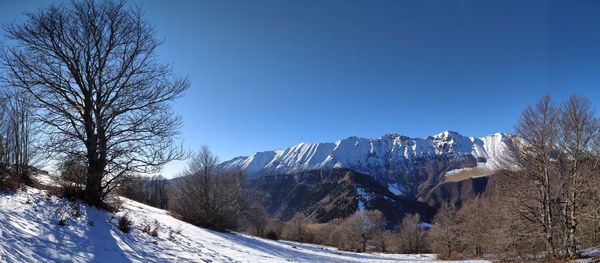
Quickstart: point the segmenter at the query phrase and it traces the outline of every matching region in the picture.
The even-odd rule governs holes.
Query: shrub
[[[153,224],[148,223],[144,224],[141,230],[145,233],[153,237],[158,237],[158,231],[159,225],[158,221],[155,220]]]
[[[118,224],[118,228],[124,233],[130,233],[132,224],[132,221],[129,219],[128,214],[125,214],[119,219]]]
[[[56,195],[69,199],[71,201],[79,200],[83,200],[85,194],[84,190],[86,181],[86,177],[87,169],[81,160],[73,157],[67,159],[60,165],[60,173],[56,179],[57,183],[60,186],[54,189]]]
[[[25,185],[24,184],[21,178],[17,176],[13,176],[9,174],[7,170],[0,169],[0,191],[14,191],[23,187]]]
[[[276,240],[275,241],[279,240],[279,238],[277,234],[276,232],[275,234],[275,232],[271,230],[266,233],[265,238],[272,240]]]
[[[61,217],[63,216],[59,217],[58,223],[56,223],[60,226],[65,226],[66,224],[66,222],[67,218],[65,217]]]
[[[269,219],[267,224],[266,231],[267,232],[273,232],[278,236],[276,237],[281,237],[282,235],[283,230],[285,226],[285,223],[277,219]]]
[[[176,235],[180,235],[182,231],[181,226],[177,226],[179,227],[176,229],[170,229],[169,233],[168,238],[170,241],[175,241],[176,239]]]
[[[100,206],[99,208],[101,208],[109,212],[114,213],[118,212],[121,210],[123,202],[122,201],[118,196],[114,195],[108,195],[104,200],[104,201]]]
[[[77,218],[82,216],[83,212],[80,203],[75,201],[71,201],[67,207],[63,207],[62,209],[58,210],[58,225],[63,226],[65,226],[67,221],[72,218]]]
[[[149,233],[152,237],[158,237],[158,230],[159,229],[155,228]]]

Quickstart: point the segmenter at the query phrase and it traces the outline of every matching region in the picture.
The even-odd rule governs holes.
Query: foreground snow
[[[374,253],[364,254],[338,251],[334,248],[286,241],[273,241],[240,234],[219,233],[196,227],[173,218],[166,211],[150,207],[124,198],[123,210],[115,215],[93,208],[82,205],[80,216],[66,221],[65,227],[58,225],[59,215],[73,212],[66,200],[48,196],[43,192],[33,188],[13,194],[0,194],[0,262],[55,262],[59,261],[78,262],[271,262],[424,262],[435,261],[433,255],[407,255]],[[119,217],[126,212],[134,221],[134,229],[128,234],[122,233],[116,226]],[[158,237],[152,237],[141,230],[142,226],[147,224],[158,226]]]

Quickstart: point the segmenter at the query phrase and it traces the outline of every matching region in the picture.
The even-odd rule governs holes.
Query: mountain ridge
[[[359,172],[375,176],[385,170],[396,172],[406,170],[412,161],[423,158],[430,159],[444,155],[458,157],[471,155],[475,158],[477,165],[490,170],[501,168],[501,161],[510,145],[510,139],[514,136],[506,133],[497,133],[478,138],[464,136],[457,132],[449,130],[425,138],[411,137],[405,136],[398,133],[387,133],[378,138],[367,138],[352,136],[334,142],[312,143],[300,143],[288,148],[269,151],[263,151],[247,156],[240,156],[221,163],[220,167],[227,169],[237,169],[246,171],[250,178],[265,174],[277,174],[319,169],[344,168],[354,169]],[[469,168],[467,166],[458,168]]]

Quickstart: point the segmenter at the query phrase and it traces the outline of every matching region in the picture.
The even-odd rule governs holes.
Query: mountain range
[[[246,172],[250,188],[263,194],[268,211],[273,215],[286,220],[296,212],[312,215],[325,221],[335,217],[343,217],[357,209],[369,209],[375,200],[394,200],[393,208],[380,206],[376,209],[395,211],[402,210],[401,206],[410,208],[404,210],[428,210],[416,208],[429,206],[433,209],[442,202],[452,200],[459,203],[465,201],[455,195],[470,197],[476,195],[486,183],[485,177],[505,167],[505,163],[513,146],[514,135],[499,133],[479,138],[464,136],[454,131],[446,131],[424,138],[413,138],[393,133],[374,138],[351,137],[334,142],[318,143],[301,143],[286,149],[260,152],[247,156],[237,157],[219,164],[221,168],[232,170],[242,170]],[[334,207],[332,200],[344,196],[345,200],[343,212],[337,211],[334,216],[323,213],[323,206]],[[347,188],[336,190],[330,187],[329,191],[336,191],[336,196],[326,195],[320,184],[334,186],[343,182],[351,182]],[[302,195],[309,196],[313,203],[297,202],[293,200],[302,200]],[[300,194],[293,191],[302,185],[305,189]],[[323,203],[318,198],[327,198],[328,204]],[[299,195],[294,197],[286,203],[286,198],[290,198],[292,194]],[[403,213],[389,216],[402,218]],[[472,192],[465,193],[463,188]],[[358,181],[350,179],[363,178]]]

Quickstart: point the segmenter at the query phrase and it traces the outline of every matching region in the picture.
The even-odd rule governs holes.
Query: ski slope
[[[0,262],[430,262],[435,261],[435,255],[411,255],[343,252],[330,247],[285,241],[273,241],[236,233],[219,233],[194,226],[171,217],[166,211],[147,206],[124,198],[122,211],[114,215],[82,204],[80,216],[67,220],[65,226],[58,225],[59,215],[74,211],[66,200],[47,195],[44,191],[30,188],[16,193],[0,193]],[[126,235],[117,228],[118,218],[126,213],[134,220],[133,230]],[[158,237],[153,237],[141,230],[144,224],[158,225]]]

